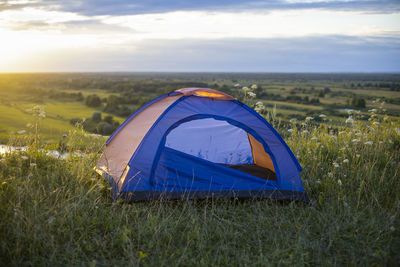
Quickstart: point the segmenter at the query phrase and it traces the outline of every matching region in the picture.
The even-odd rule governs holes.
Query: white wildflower
[[[309,131],[305,129],[301,132],[304,133],[308,133]]]
[[[307,124],[304,122],[301,123],[302,126],[306,126]]]
[[[372,145],[374,143],[372,141],[368,141],[363,144],[369,145]]]
[[[242,90],[246,92],[250,90],[249,89],[248,87],[242,87]]]
[[[30,167],[34,167],[38,165],[35,163],[30,163]]]
[[[375,125],[378,126],[380,125],[380,123],[376,121],[372,123]]]
[[[338,181],[337,181],[340,187],[341,185],[342,187],[342,182],[339,178]]]
[[[247,94],[251,97],[255,97],[257,95],[253,92],[248,92]]]
[[[375,109],[371,109],[367,111],[369,112],[377,112],[377,109],[373,108]]]
[[[354,123],[355,122],[353,118],[351,116],[347,118],[345,122],[346,123]]]
[[[353,139],[352,142],[355,143],[360,142],[360,140],[358,139]]]
[[[256,88],[257,90],[257,85],[255,84],[254,83],[251,87],[251,89],[255,90]]]
[[[359,132],[354,135],[358,136],[363,136],[363,133]]]
[[[316,137],[312,137],[311,140],[318,140],[318,138]]]
[[[288,132],[293,132],[295,130],[293,129],[288,129]]]
[[[315,119],[314,118],[310,116],[308,116],[308,118],[307,116],[305,120],[307,121]]]
[[[328,117],[324,114],[320,114],[319,117],[321,118],[325,118]]]
[[[329,172],[328,173],[328,177],[333,177],[333,173]]]
[[[328,136],[333,139],[337,139],[337,136],[333,135]]]
[[[27,160],[29,158],[26,156],[22,156],[20,157],[24,160]]]
[[[26,130],[21,130],[16,132],[19,134],[22,134],[26,133]]]
[[[290,118],[290,122],[294,123],[298,121],[297,120],[296,118],[292,118],[291,120]]]
[[[349,160],[348,159],[344,159],[343,162],[344,163],[349,163]]]
[[[339,131],[338,134],[340,135],[346,133],[346,131]]]
[[[236,87],[240,87],[240,85],[241,84],[237,83],[233,86]]]
[[[263,102],[259,101],[256,103],[256,106],[263,106]]]
[[[333,162],[333,166],[336,168],[340,167],[339,166],[339,164],[335,162]]]

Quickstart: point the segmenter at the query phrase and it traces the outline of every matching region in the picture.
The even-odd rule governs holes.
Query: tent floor
[[[221,165],[252,175],[263,179],[270,180],[277,180],[276,175],[274,172],[269,169],[253,164],[241,164],[235,165],[225,164],[221,164]]]

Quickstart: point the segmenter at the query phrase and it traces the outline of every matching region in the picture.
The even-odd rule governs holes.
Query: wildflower
[[[346,119],[345,123],[354,123],[355,122],[353,118],[350,116],[350,117]]]
[[[288,129],[288,133],[289,131],[290,133],[294,131],[294,129]]]
[[[245,92],[249,91],[249,88],[247,87],[242,87],[242,90]]]
[[[99,208],[96,204],[95,208],[98,209]]]
[[[64,138],[68,137],[66,136],[68,135],[64,133],[62,136]]]
[[[256,106],[263,106],[263,102],[259,101],[256,103]]]
[[[363,144],[369,145],[372,145],[374,143],[372,141],[368,141]]]
[[[400,136],[400,129],[398,128],[396,128],[394,129],[398,136],[399,134]]]
[[[328,173],[328,177],[333,177],[333,173],[329,172]]]
[[[358,133],[354,134],[358,136],[362,136],[364,135],[360,132]]]
[[[391,226],[390,229],[393,233],[395,231],[395,227],[393,226]]]
[[[305,129],[301,132],[304,133],[308,133],[309,131]]]
[[[312,137],[311,140],[317,140],[319,138],[315,137]]]
[[[325,118],[328,117],[324,114],[320,114],[319,117],[321,118]]]
[[[251,89],[255,90],[256,88],[257,90],[257,85],[255,84],[254,83],[251,87]]]
[[[337,181],[340,187],[341,185],[342,187],[342,182],[339,178],[338,181]]]
[[[307,116],[305,120],[307,121],[315,119],[314,118],[310,116],[308,116],[308,118]]]
[[[348,207],[348,203],[344,201],[343,203],[344,207]]]
[[[21,130],[16,132],[19,134],[22,134],[26,133],[26,130]]]
[[[139,251],[140,258],[146,258],[148,256],[147,253],[142,252],[144,251]]]
[[[251,97],[255,97],[257,95],[253,92],[248,92],[247,94]]]
[[[360,140],[358,139],[353,139],[352,142],[355,143],[360,142]]]
[[[348,159],[344,159],[343,162],[344,163],[349,163],[349,160]]]
[[[377,112],[377,109],[373,108],[375,109],[371,109],[367,111],[369,112]]]
[[[294,123],[298,120],[296,118],[292,118],[291,120],[290,118],[290,122]]]
[[[346,131],[339,131],[338,134],[340,135],[346,133]]]
[[[328,136],[333,139],[337,139],[337,136],[333,135]]]
[[[109,233],[112,235],[114,235],[114,232],[112,231]]]
[[[380,123],[376,121],[372,123],[375,125],[378,126],[380,125]]]
[[[30,167],[34,167],[38,165],[35,163],[30,163]]]
[[[40,117],[44,117],[42,118],[46,117],[46,115],[45,111],[40,111],[38,115]]]
[[[20,157],[24,160],[27,160],[29,158],[26,156],[22,156]]]
[[[241,84],[237,83],[233,86],[236,87],[240,87],[240,85]]]
[[[339,166],[339,164],[335,162],[333,164],[335,168],[338,168]]]
[[[317,179],[315,183],[317,184],[321,184],[321,182],[318,178],[318,181]]]

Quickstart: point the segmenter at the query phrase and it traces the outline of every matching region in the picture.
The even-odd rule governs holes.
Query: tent
[[[285,142],[269,123],[255,111],[231,96],[216,90],[205,88],[183,88],[161,96],[149,102],[128,118],[113,134],[107,141],[105,149],[96,167],[97,172],[103,175],[111,184],[113,197],[117,199],[121,198],[130,201],[162,199],[224,197],[288,199],[309,202],[302,183],[300,174],[301,166]]]

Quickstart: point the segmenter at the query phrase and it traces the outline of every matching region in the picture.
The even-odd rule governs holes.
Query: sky
[[[400,0],[269,0],[250,0],[246,1],[230,0],[173,0],[169,1],[147,0],[0,0],[0,72],[96,72],[100,71],[123,72],[135,71],[154,72],[400,72]]]

